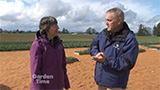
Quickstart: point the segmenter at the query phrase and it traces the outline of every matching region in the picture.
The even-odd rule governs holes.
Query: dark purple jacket
[[[63,45],[62,44],[62,39],[61,41],[58,37],[56,47],[55,49],[52,44],[45,38],[40,38],[39,39],[40,35],[38,31],[35,38],[35,40],[32,45],[30,51],[30,57],[31,63],[30,61],[31,67],[31,76],[32,80],[30,89],[33,90],[53,90],[65,88],[67,89],[71,87],[70,86],[67,74],[66,73],[66,59]]]

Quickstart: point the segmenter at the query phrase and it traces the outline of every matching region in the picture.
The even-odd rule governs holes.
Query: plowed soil
[[[29,51],[7,51],[5,52],[0,52],[0,90],[29,90],[30,86],[31,79],[30,70],[30,60]],[[151,50],[145,47],[140,47],[146,50],[146,52],[140,53],[139,54],[136,65],[135,66],[131,71],[129,80],[127,88],[127,90],[160,90],[160,51],[156,50]],[[76,55],[75,56],[74,51],[86,50],[88,48],[74,48],[70,49],[65,49],[66,55],[68,57],[72,56],[78,58],[79,60],[78,62],[70,63],[72,64],[67,64],[67,71],[70,82],[71,87],[70,90],[97,90],[97,86],[94,80],[95,61],[94,61],[90,59],[90,55]]]

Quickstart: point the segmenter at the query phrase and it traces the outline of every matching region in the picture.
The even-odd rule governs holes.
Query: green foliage
[[[72,63],[79,61],[77,58],[73,57],[66,57],[66,63],[69,63],[67,64]]]
[[[143,26],[145,25],[140,24],[139,27],[139,29],[137,35],[140,36],[151,36],[151,28],[147,27]]]
[[[152,48],[160,50],[160,47],[150,45],[146,44],[147,45],[143,45],[149,48]]]
[[[147,50],[143,49],[140,48],[139,51],[139,53],[144,52]]]
[[[35,33],[14,33],[16,34],[10,33],[1,33],[0,36],[0,51],[4,51],[19,50],[29,50],[33,41],[34,41]],[[76,35],[68,34],[59,34],[60,38],[63,40],[63,44],[65,48],[70,48],[85,47],[89,47],[91,43],[93,38],[97,36],[98,35],[88,35],[80,34]],[[144,36],[136,36],[136,37],[138,41],[139,45],[145,45],[156,44],[160,44],[160,37]]]
[[[68,29],[63,28],[62,33],[65,34],[69,34],[69,33]]]
[[[0,33],[0,37],[7,36],[29,36],[27,37],[32,36],[34,37],[35,35],[35,33]]]
[[[72,35],[72,34],[59,34],[60,37],[62,40],[66,41],[67,39],[69,39],[69,41],[72,41],[72,38],[73,40],[76,40],[76,41],[81,39],[81,41],[85,41],[85,39],[89,39],[92,40],[93,38],[96,37],[97,35],[94,35],[92,34],[93,35],[77,34],[77,35]],[[76,40],[76,39],[78,39]]]
[[[76,51],[74,52],[79,53],[79,55],[89,54],[90,53],[89,49],[81,51]]]
[[[4,42],[5,41],[1,42],[0,43],[0,51],[6,51],[21,50],[29,50],[31,46],[32,42],[33,41],[10,41],[12,42],[8,41]],[[64,48],[72,48],[85,47],[89,47],[91,43],[91,41],[64,41],[63,44]]]
[[[87,34],[96,34],[97,33],[95,29],[92,29],[90,26],[86,31]]]
[[[6,44],[0,44],[0,51],[9,51],[22,50],[29,50],[31,45],[32,44],[26,44],[23,43],[19,44],[8,44],[10,45]]]
[[[89,47],[91,45],[91,41],[65,41],[63,42],[64,48],[72,48],[85,47]]]
[[[143,45],[156,44],[160,44],[160,37],[148,36],[136,36],[137,42],[138,40],[139,45]]]
[[[90,53],[89,49],[81,51],[75,51],[75,52],[80,54],[78,55],[90,54]],[[144,52],[147,50],[143,49],[140,48],[139,51],[139,53]],[[159,46],[159,48],[160,48],[160,47]]]
[[[154,26],[153,30],[153,34],[156,36],[160,36],[160,21],[157,26],[158,27]]]

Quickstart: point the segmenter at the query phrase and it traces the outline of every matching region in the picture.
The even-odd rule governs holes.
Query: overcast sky
[[[60,31],[64,28],[68,29],[70,32],[74,32],[81,31],[83,32],[90,27],[96,29],[96,31],[100,32],[103,28],[106,28],[105,21],[106,11],[114,7],[117,7],[123,10],[125,14],[125,20],[129,25],[132,31],[137,32],[140,24],[153,28],[154,25],[157,25],[158,22],[160,22],[160,0],[0,0],[0,27],[4,30],[15,30],[17,29],[26,31],[30,30],[33,31],[37,31],[40,19],[45,16],[52,16],[56,17],[59,23]]]

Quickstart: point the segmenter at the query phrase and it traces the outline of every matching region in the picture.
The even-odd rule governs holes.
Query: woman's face
[[[58,36],[58,31],[59,27],[58,24],[53,24],[47,32],[47,34],[51,39],[55,37],[56,36]]]

